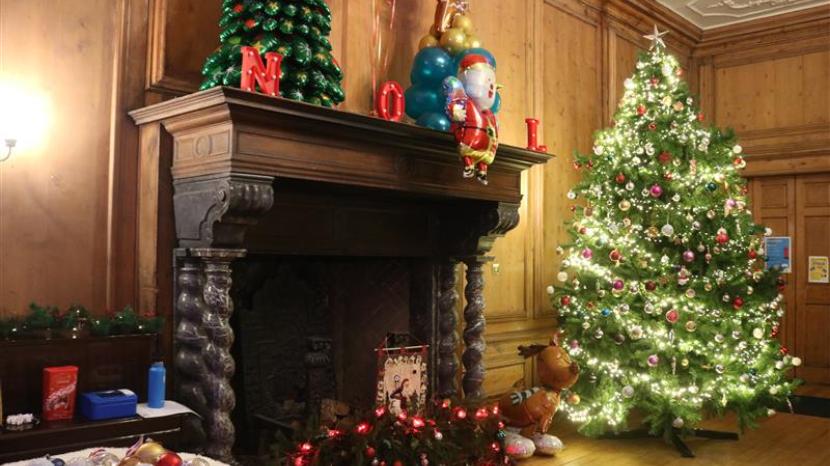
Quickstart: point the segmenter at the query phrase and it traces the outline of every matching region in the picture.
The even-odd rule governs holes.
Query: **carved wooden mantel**
[[[431,246],[417,249],[431,262],[432,283],[428,285],[427,322],[421,330],[434,344],[437,379],[434,390],[442,396],[456,393],[457,263],[465,262],[467,273],[462,387],[466,396],[482,396],[484,337],[484,311],[482,267],[494,240],[519,224],[521,171],[550,159],[548,155],[506,145],[500,145],[495,163],[490,169],[488,187],[462,177],[453,136],[423,128],[227,88],[214,88],[130,112],[141,131],[138,267],[140,305],[141,311],[170,310],[176,281],[176,329],[168,334],[175,341],[176,395],[203,415],[208,455],[230,461],[235,432],[229,417],[235,398],[229,382],[235,367],[229,351],[234,336],[228,322],[234,306],[230,298],[231,264],[252,246],[244,234],[271,210],[275,203],[275,186],[288,183],[362,190],[383,199],[388,194],[441,207],[433,215],[436,233],[423,240]],[[177,255],[175,278],[171,273],[173,252]]]

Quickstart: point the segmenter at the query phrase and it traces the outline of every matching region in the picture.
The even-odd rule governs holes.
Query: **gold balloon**
[[[464,50],[467,37],[463,30],[456,28],[448,28],[440,38],[440,45],[451,54],[456,54],[463,50]]]
[[[419,42],[418,48],[421,49],[429,47],[436,47],[439,45],[439,41],[433,36],[428,34],[422,37]]]
[[[156,442],[144,442],[137,450],[134,456],[138,457],[142,463],[155,464],[160,456],[161,456],[168,451],[160,444]]]
[[[475,31],[474,30],[472,20],[467,16],[458,14],[454,17],[452,23],[452,27],[455,28],[461,29],[465,32],[469,34]]]
[[[474,36],[470,35],[467,36],[466,47],[469,48],[478,48],[482,47],[482,43],[480,39]]]

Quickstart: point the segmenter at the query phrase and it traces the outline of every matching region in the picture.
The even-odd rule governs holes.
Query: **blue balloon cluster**
[[[455,76],[460,62],[466,55],[474,53],[483,55],[495,69],[496,61],[490,52],[482,48],[472,48],[464,50],[453,57],[442,48],[438,47],[427,47],[420,50],[414,58],[410,75],[411,85],[405,92],[405,109],[408,116],[416,121],[417,125],[426,127],[445,132],[450,130],[450,121],[446,114],[446,97],[443,87],[443,82],[446,77]],[[497,113],[501,105],[501,98],[498,93],[491,111]]]

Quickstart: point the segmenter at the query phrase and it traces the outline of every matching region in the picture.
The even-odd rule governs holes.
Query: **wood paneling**
[[[120,45],[118,40],[124,6],[124,1],[100,0],[30,1],[0,0],[0,78],[40,89],[50,102],[51,124],[42,144],[36,148],[16,151],[13,157],[0,165],[0,316],[22,313],[31,300],[65,306],[76,301],[100,311],[108,306],[112,224],[116,218],[110,216],[110,199],[115,185],[111,179],[116,155],[113,144],[116,139],[113,132],[117,106],[115,79]],[[3,108],[4,113],[15,109]]]
[[[818,172],[830,170],[830,55],[830,8],[825,6],[705,32],[694,53],[699,69],[700,90],[705,112],[720,126],[729,126],[735,129],[747,155],[747,176]]]
[[[756,222],[772,229],[772,235],[777,236],[791,236],[795,250],[799,248],[798,239],[795,235],[796,227],[796,192],[795,179],[789,175],[784,177],[766,177],[754,179],[750,184],[751,208]],[[786,313],[781,323],[779,338],[788,348],[794,348],[797,321],[795,288],[794,284],[799,272],[799,267],[794,267],[791,274],[785,276],[790,285],[786,287],[784,292]]]
[[[810,382],[830,384],[830,284],[809,283],[807,274],[808,256],[830,256],[830,173],[823,175],[799,176],[795,178],[796,192],[796,235],[798,247],[795,251],[795,263],[799,273],[794,277],[796,298],[796,320],[795,353],[803,358],[804,364],[798,371],[798,376]]]

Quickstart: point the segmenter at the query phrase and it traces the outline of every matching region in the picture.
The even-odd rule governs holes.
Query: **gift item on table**
[[[79,409],[81,414],[88,419],[93,420],[99,420],[131,417],[136,415],[137,401],[138,399],[135,392],[125,389],[91,392],[81,394],[79,401]]]
[[[148,398],[147,407],[156,409],[164,407],[165,401],[166,370],[162,361],[159,361],[152,364],[149,370],[148,381]]]
[[[29,429],[33,427],[38,423],[38,419],[31,413],[22,413],[18,414],[10,415],[6,417],[5,426],[7,430],[14,431],[20,431]]]
[[[61,366],[59,367],[48,367],[43,369],[43,419],[49,421],[54,420],[71,419],[74,414],[75,403],[78,375],[78,366]]]

